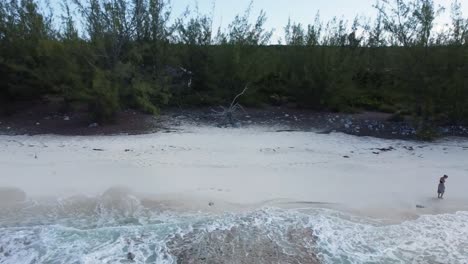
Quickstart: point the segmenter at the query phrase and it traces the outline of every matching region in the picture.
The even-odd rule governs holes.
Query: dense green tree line
[[[352,23],[338,18],[323,23],[318,14],[311,16],[312,25],[301,25],[290,20],[284,29],[284,39],[277,45],[271,45],[272,30],[265,29],[266,15],[263,11],[253,20],[251,4],[245,13],[237,16],[226,29],[213,29],[212,16],[189,10],[178,19],[171,19],[170,4],[164,0],[74,0],[63,5],[63,13],[58,17],[39,4],[37,0],[6,0],[0,2],[0,109],[8,113],[8,105],[21,100],[30,100],[52,95],[63,98],[63,110],[70,111],[79,106],[86,106],[94,120],[109,121],[120,108],[134,108],[153,113],[166,106],[191,106],[224,104],[248,84],[249,91],[242,99],[243,104],[254,106],[271,105],[288,105],[319,110],[350,111],[365,109],[412,114],[425,123],[436,121],[463,122],[468,121],[468,20],[462,16],[460,2],[454,1],[450,7],[451,24],[441,28],[434,29],[435,21],[442,11],[430,0],[382,0],[375,5],[377,15],[374,20],[356,17]]]

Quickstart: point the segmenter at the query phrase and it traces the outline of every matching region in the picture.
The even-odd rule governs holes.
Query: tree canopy
[[[272,45],[272,30],[265,28],[267,14],[263,11],[252,19],[252,3],[224,29],[213,29],[212,14],[203,14],[196,10],[187,10],[183,16],[171,20],[170,3],[166,0],[91,0],[64,2],[62,16],[56,17],[36,0],[11,0],[0,2],[0,110],[6,111],[8,104],[21,100],[31,100],[51,95],[63,98],[64,109],[71,111],[78,104],[87,106],[92,119],[101,121],[110,120],[119,109],[132,108],[156,114],[160,108],[173,105],[184,106],[213,105],[228,101],[249,83],[248,93],[241,99],[244,104],[255,106],[284,104],[318,110],[353,111],[364,109],[412,114],[425,122],[446,121],[457,123],[468,121],[468,21],[461,12],[461,4],[456,0],[450,5],[451,23],[440,29],[434,29],[435,20],[444,10],[437,7],[432,0],[381,0],[375,5],[376,19],[356,17],[352,22],[337,18],[324,22],[318,14],[311,14],[312,24],[304,25],[291,19],[284,28],[284,45]]]

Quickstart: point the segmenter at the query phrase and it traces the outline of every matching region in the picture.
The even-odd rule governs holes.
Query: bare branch
[[[243,91],[236,96],[232,102],[230,106],[230,108],[232,108],[236,102],[238,98],[244,94],[248,89],[248,86],[246,86]]]
[[[217,111],[213,109],[211,111],[217,116],[224,117],[224,120],[225,124],[231,124],[231,126],[235,127],[236,125],[233,118],[233,114],[239,109],[240,109],[245,113],[246,113],[245,109],[236,101],[248,90],[248,87],[246,86],[241,93],[237,94],[236,96],[233,100],[228,108],[221,106],[219,107],[223,110],[221,111]]]

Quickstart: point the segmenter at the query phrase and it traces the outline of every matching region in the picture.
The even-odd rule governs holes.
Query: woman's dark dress
[[[445,179],[443,178],[441,178],[440,181],[438,188],[438,193],[441,194],[445,192]]]

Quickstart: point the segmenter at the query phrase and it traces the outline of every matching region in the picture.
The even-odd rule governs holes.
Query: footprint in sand
[[[280,148],[279,147],[277,148],[264,148],[260,149],[260,152],[267,153],[275,153],[279,152]]]

